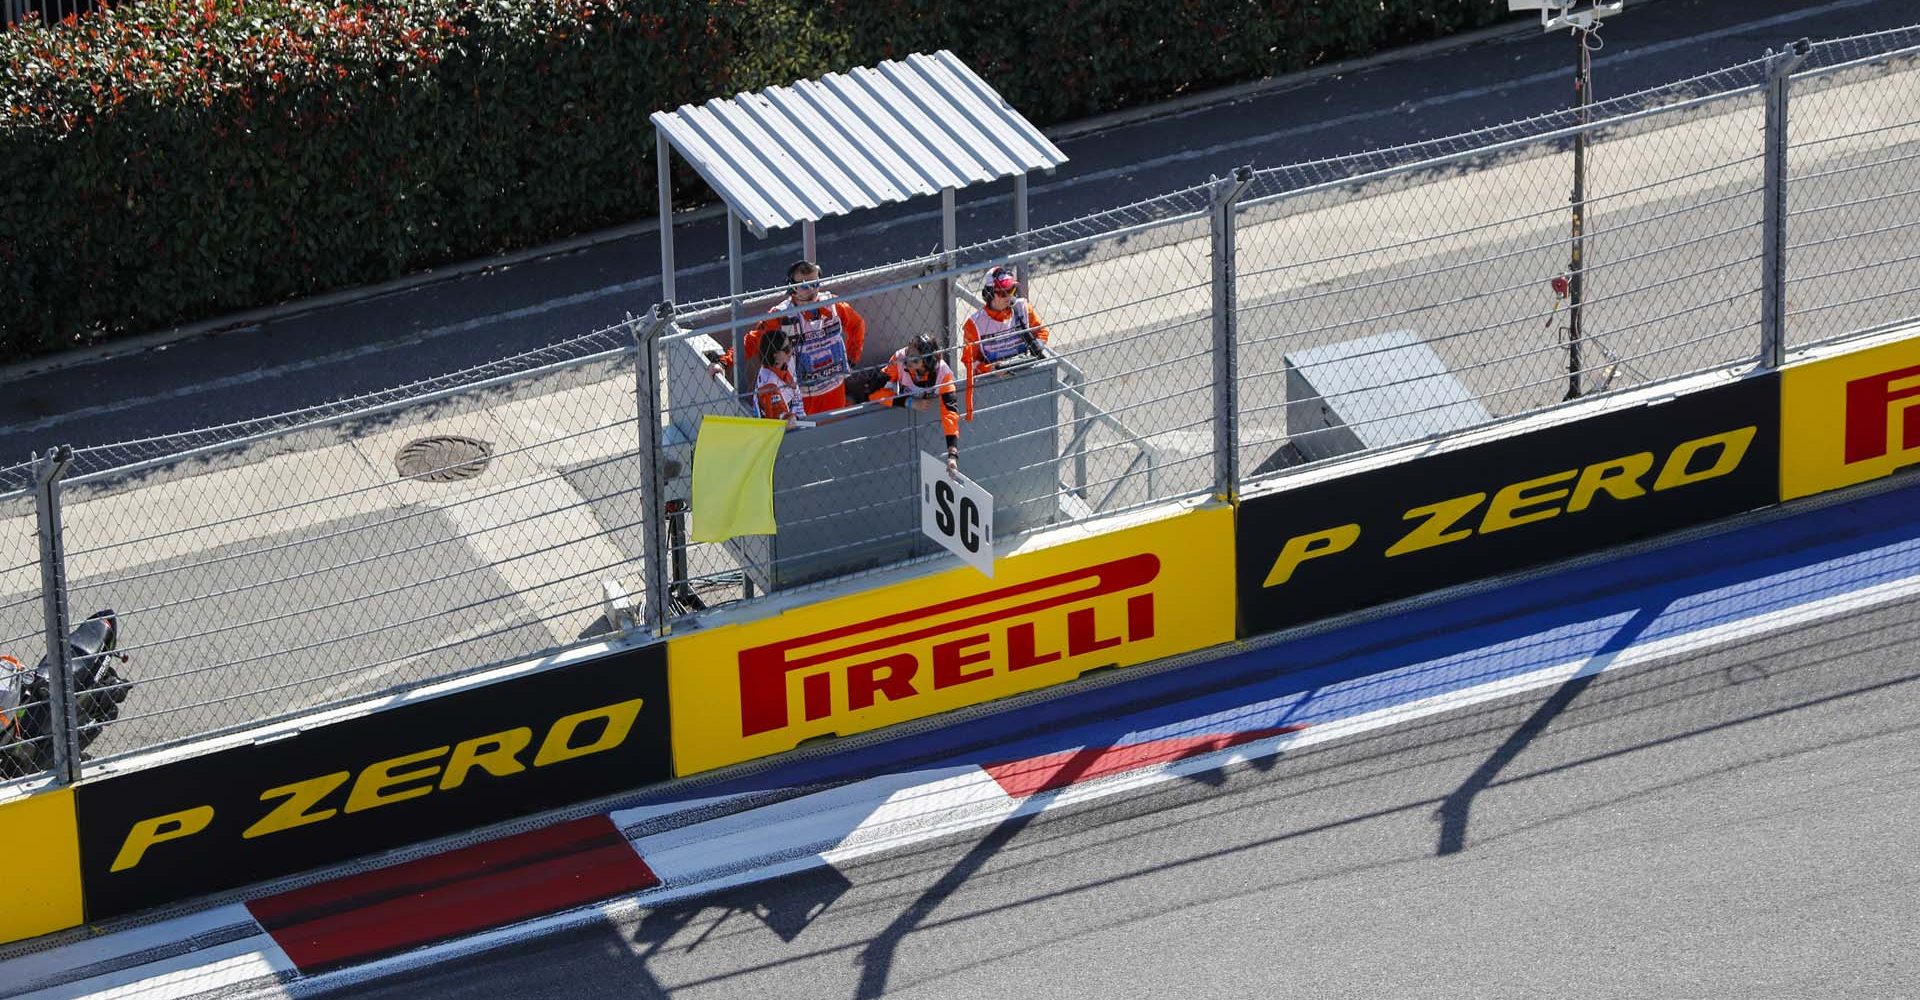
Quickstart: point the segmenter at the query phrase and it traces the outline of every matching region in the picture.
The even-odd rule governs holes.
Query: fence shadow
[[[1474,801],[1480,793],[1492,785],[1504,769],[1579,698],[1615,658],[1630,647],[1660,615],[1670,602],[1649,602],[1636,612],[1573,676],[1564,683],[1484,761],[1474,771],[1462,784],[1445,798],[1434,814],[1441,824],[1436,854],[1443,856],[1458,853],[1464,849]]]

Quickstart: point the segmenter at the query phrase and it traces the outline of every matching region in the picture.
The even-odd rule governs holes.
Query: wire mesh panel
[[[632,345],[629,326],[620,324],[459,371],[296,410],[196,430],[143,439],[75,449],[69,478],[80,478],[99,473],[127,474],[150,465],[172,463],[190,454],[206,468],[224,461],[249,462],[262,453],[265,438],[289,438],[279,449],[296,450],[304,446],[299,435],[312,428],[362,416],[397,405],[417,403],[463,388],[494,386],[520,377],[537,381],[556,368],[626,349]],[[31,484],[31,465],[0,469],[0,489],[24,488]]]
[[[630,593],[641,590],[637,555],[621,541],[638,520],[633,487],[608,471],[636,449],[631,350],[555,366],[533,376],[456,390],[267,438],[221,446],[178,461],[68,480],[65,491],[68,599],[76,620],[101,607],[117,610],[133,691],[92,753],[108,757],[477,669],[573,643],[605,631],[601,581],[616,580]]]
[[[1298,454],[1286,447],[1294,431],[1308,433],[1318,418],[1352,427],[1367,446],[1418,437],[1486,417],[1457,407],[1446,382],[1457,382],[1470,396],[1496,404],[1519,387],[1536,387],[1535,396],[1547,397],[1559,354],[1547,323],[1552,301],[1541,294],[1565,265],[1566,169],[1549,145],[1538,143],[1514,149],[1493,161],[1428,172],[1399,172],[1363,182],[1245,203],[1237,209],[1241,466],[1257,474],[1328,454]],[[1363,415],[1327,396],[1326,380],[1375,387]],[[1514,397],[1509,405],[1527,406],[1532,397]]]
[[[0,782],[30,776],[43,770],[50,752],[42,721],[48,709],[46,692],[37,684],[32,672],[46,651],[37,520],[30,465],[17,469],[20,487],[0,494],[0,521],[6,528],[0,535],[0,596],[0,636],[0,658],[0,679]]]
[[[1920,315],[1920,189],[1920,51],[1910,50],[1792,77],[1788,129],[1787,198],[1786,331],[1788,346],[1806,345]]]
[[[0,536],[0,595],[0,643],[0,785],[39,774],[46,770],[52,750],[47,737],[48,692],[34,675],[34,668],[47,650],[45,621],[40,596],[40,544],[32,491],[15,490],[0,495],[0,520],[7,528]]]
[[[1212,246],[1207,216],[1183,213],[1080,248],[1043,255],[1032,263],[1034,305],[1051,330],[1048,349],[1061,360],[1055,407],[1062,496],[1070,510],[1103,513],[1204,491],[1212,486],[1214,441]],[[1183,195],[1176,204],[1184,208],[1198,200]]]
[[[1420,439],[1588,395],[1750,357],[1757,352],[1761,92],[1751,87],[1656,113],[1640,111],[1589,126],[1586,157],[1582,263],[1576,288],[1571,202],[1577,129],[1247,202],[1237,208],[1241,466],[1258,475],[1345,453]],[[1284,169],[1257,176],[1254,190],[1284,185]],[[1579,291],[1580,331],[1573,337],[1574,292]]]
[[[1764,91],[1751,88],[1596,130],[1588,154],[1585,279],[1580,366],[1583,395],[1659,380],[1756,357],[1760,350],[1759,324],[1762,252]]]

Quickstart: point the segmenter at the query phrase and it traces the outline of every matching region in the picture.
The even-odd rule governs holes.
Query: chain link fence
[[[636,548],[620,548],[638,522],[606,519],[632,487],[611,483],[605,470],[635,447],[631,332],[603,330],[602,341],[627,347],[490,377],[476,371],[403,402],[388,402],[113,470],[67,475],[60,487],[68,618],[111,608],[118,617],[134,693],[88,754],[96,762],[405,688],[570,645],[606,631],[603,580],[637,588]],[[40,561],[29,551],[30,570],[10,572],[0,614],[40,601],[40,587],[22,585]],[[31,504],[9,524],[33,525]]]
[[[49,696],[34,680],[37,661],[44,647],[45,625],[38,530],[31,465],[12,471],[22,486],[0,493],[0,517],[8,528],[0,535],[0,652],[0,742],[0,780],[29,777],[42,770],[38,763],[50,756],[50,741],[43,728],[33,722],[49,711]]]
[[[1856,58],[1795,76],[1788,128],[1788,197],[1785,306],[1788,344],[1801,347],[1920,314],[1920,189],[1920,53],[1912,50],[1881,56],[1854,40],[1845,47]]]
[[[871,401],[890,359],[917,334],[934,335],[956,380],[961,469],[995,495],[998,541],[1168,500],[1216,492],[1404,441],[1425,439],[1700,370],[1765,361],[1769,294],[1784,291],[1786,341],[1794,347],[1920,315],[1913,195],[1920,180],[1920,28],[1812,46],[1792,78],[1786,131],[1768,111],[1771,57],[1593,106],[1589,124],[1570,111],[1412,146],[1240,175],[1005,239],[828,279],[827,288],[864,320],[865,342],[845,386],[850,408],[786,433],[776,473],[777,535],[694,541],[693,450],[704,417],[749,414],[757,364],[743,348],[748,330],[779,315],[786,288],[697,303],[442,378],[272,418],[74,453],[56,489],[37,490],[34,465],[0,468],[0,642],[31,671],[46,649],[42,571],[52,565],[66,623],[112,608],[132,686],[118,716],[90,745],[85,767],[533,657],[631,626],[620,593],[645,607],[645,624],[944,557],[919,531],[920,456],[944,453],[941,410]],[[960,335],[989,267],[1014,267],[1044,340],[968,380]],[[61,732],[14,745],[0,778],[73,777],[48,744],[79,745]],[[1571,337],[1573,148],[1586,136],[1579,339]],[[39,528],[40,512],[57,500],[62,551]],[[31,698],[6,710],[16,717],[56,715]],[[1787,212],[1774,228],[1768,192],[1780,192]],[[1769,149],[1785,148],[1785,171],[1768,170]],[[712,367],[731,348],[738,367]]]
[[[1259,475],[1368,448],[1425,438],[1587,396],[1754,357],[1758,348],[1762,197],[1760,130],[1764,102],[1761,88],[1747,86],[1728,94],[1691,99],[1658,113],[1640,111],[1591,125],[1375,172],[1346,181],[1247,200],[1237,207],[1242,464]],[[1587,135],[1581,336],[1572,337],[1571,142]],[[1258,174],[1252,189],[1277,186],[1272,174]]]
[[[36,18],[51,23],[60,21],[68,17],[87,14],[101,6],[101,0],[0,0],[0,30],[8,29],[30,18]]]

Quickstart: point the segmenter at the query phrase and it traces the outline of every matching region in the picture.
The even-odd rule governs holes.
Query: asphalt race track
[[[1916,601],[1908,599],[1391,729],[1036,817],[864,863],[814,872],[511,947],[354,993],[370,997],[860,997],[1903,996],[1920,980],[1920,930],[1908,913],[1920,876],[1920,850],[1908,834],[1920,814],[1920,727],[1914,722]]]
[[[598,578],[634,572],[634,494],[623,458],[595,455],[566,468],[567,490],[525,484],[530,469],[500,469],[474,502],[436,486],[393,498],[445,509],[396,507],[391,517],[375,517],[387,489],[332,487],[330,458],[279,469],[260,464],[257,509],[289,508],[233,528],[183,531],[168,541],[182,552],[106,540],[87,524],[69,525],[70,553],[100,553],[70,569],[77,613],[111,605],[125,613],[142,687],[93,752],[102,757],[237,726],[299,707],[326,704],[568,644],[599,629]],[[1273,390],[1286,352],[1345,340],[1380,325],[1411,329],[1425,339],[1492,414],[1511,414],[1558,400],[1566,362],[1544,278],[1564,265],[1564,156],[1477,168],[1405,191],[1427,228],[1458,235],[1299,271],[1289,261],[1337,258],[1346,230],[1364,229],[1401,196],[1371,191],[1381,202],[1342,197],[1296,221],[1251,211],[1241,223],[1242,467],[1259,468],[1284,436],[1284,407]],[[1621,358],[1616,387],[1752,356],[1758,347],[1756,102],[1750,94],[1677,126],[1596,141],[1590,300],[1585,310],[1590,363]],[[1037,267],[1055,303],[1055,336],[1093,380],[1088,395],[1146,437],[1160,455],[1156,496],[1205,487],[1211,476],[1211,332],[1201,313],[1186,323],[1100,312],[1115,286],[1204,286],[1205,232],[1180,232],[1186,240],[1104,261],[1048,261]],[[1788,274],[1806,276],[1834,266],[1817,244],[1832,232],[1868,232],[1910,175],[1911,144],[1863,150],[1833,142],[1809,145],[1793,159],[1796,172],[1827,175],[1792,189],[1809,204],[1859,203],[1796,220]],[[1848,259],[1889,263],[1834,290],[1789,291],[1793,311],[1878,288],[1893,290],[1858,308],[1790,316],[1790,341],[1801,344],[1920,309],[1920,261],[1906,252],[1910,228],[1897,225],[1843,244]],[[1811,125],[1857,131],[1893,112],[1872,77],[1808,92]],[[33,637],[38,626],[37,573],[16,573],[20,589],[0,592],[0,635]],[[1609,27],[1615,76],[1656,64],[1679,76],[1669,45]],[[377,426],[344,448],[356,474],[389,477],[390,450],[410,432]],[[1843,32],[1876,4],[1845,4],[1759,31]],[[1116,439],[1095,438],[1094,482],[1112,482],[1136,453]],[[175,497],[138,503],[142,516],[195,519],[195,503]],[[1664,3],[1616,23],[1643,32],[1676,28]],[[1117,481],[1116,504],[1147,502],[1145,476]],[[545,404],[508,394],[479,404],[495,415]],[[1472,49],[1448,59],[1478,62],[1502,48],[1533,53],[1518,41]],[[566,413],[575,384],[523,389],[554,392],[553,410]],[[405,368],[421,343],[383,354],[383,363]],[[597,372],[617,398],[627,376]],[[579,513],[577,520],[533,520],[548,510]],[[534,448],[523,460],[551,464],[550,448]],[[73,496],[68,511],[84,515],[89,498]],[[1176,163],[1155,167],[1170,188]],[[333,508],[305,500],[338,492]],[[1716,35],[1708,53],[1722,55],[1727,36]],[[273,486],[280,474],[308,491]],[[1477,229],[1482,210],[1500,221]],[[13,559],[31,571],[30,550]]]

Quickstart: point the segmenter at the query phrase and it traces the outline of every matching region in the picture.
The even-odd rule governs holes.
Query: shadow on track
[[[1649,603],[1635,613],[1575,674],[1563,684],[1482,763],[1457,789],[1447,796],[1435,813],[1442,826],[1436,853],[1443,856],[1460,852],[1464,847],[1473,803],[1476,797],[1493,783],[1502,771],[1588,688],[1617,656],[1629,648],[1659,616],[1669,603]]]

